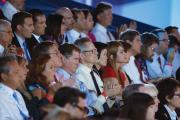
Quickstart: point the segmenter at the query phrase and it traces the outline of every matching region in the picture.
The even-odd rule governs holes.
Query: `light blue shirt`
[[[7,86],[1,83],[0,84],[0,120],[24,120],[22,115],[20,114],[20,110],[23,111],[24,115],[27,115],[25,116],[29,117],[29,114],[24,101],[21,95],[18,91],[14,90]],[[14,99],[13,95],[14,91],[16,93],[19,103]]]
[[[79,32],[74,29],[72,29],[66,32],[66,34],[68,39],[68,43],[72,43],[72,44],[78,39],[82,38],[87,37],[86,34],[82,33],[84,32]],[[80,38],[80,36],[81,36],[81,37]]]
[[[165,78],[170,77],[171,77],[172,73],[172,66],[168,64],[167,63],[167,62],[162,54],[158,55],[157,53],[154,53],[153,60],[153,62],[147,61],[146,62],[149,75],[151,79]],[[158,60],[159,56],[161,61],[161,67],[160,65],[158,61]]]

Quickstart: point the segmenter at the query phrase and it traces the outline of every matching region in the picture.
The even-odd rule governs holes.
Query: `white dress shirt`
[[[95,35],[97,43],[98,42],[107,43],[108,42],[116,40],[115,39],[113,35],[109,32],[107,30],[107,28],[106,28],[100,24],[98,23],[97,22],[94,28],[93,27],[92,33]],[[108,32],[111,38],[111,40],[109,37],[107,33]]]
[[[146,62],[149,75],[151,79],[165,78],[170,77],[171,77],[172,73],[172,65],[167,64],[165,59],[163,55],[162,54],[158,55],[157,53],[154,53],[153,60],[153,62],[147,61]],[[160,56],[161,64],[160,66],[158,59]]]
[[[41,39],[40,36],[33,33],[31,34],[34,36],[38,43],[42,42],[39,40]]]
[[[19,35],[15,33],[15,37],[16,36],[21,48],[22,48],[24,52],[24,56],[22,56],[26,59],[27,59],[27,55],[25,53],[25,49],[23,45],[24,41],[25,43],[25,38],[20,37]],[[30,56],[29,50],[27,54]]]
[[[166,105],[164,105],[165,108],[169,114],[169,115],[171,119],[172,120],[176,120],[177,116],[177,114],[173,109],[173,111]]]
[[[82,33],[84,32],[79,32],[74,29],[72,29],[66,32],[66,34],[68,39],[68,43],[72,43],[73,44],[77,39],[87,37],[86,34]]]
[[[91,69],[86,66],[82,64],[80,64],[77,69],[75,74],[76,80],[78,80],[82,82],[88,90],[88,91],[90,94],[89,93],[87,97],[88,105],[89,106],[91,106],[96,109],[99,113],[103,113],[104,111],[103,105],[106,101],[106,99],[103,95],[99,95],[98,97],[95,86],[93,82],[93,80],[90,73],[91,71]],[[100,77],[94,72],[94,75],[96,79],[98,85],[101,92],[103,92],[103,83]]]
[[[123,67],[123,71],[125,71],[128,75],[132,81],[132,85],[133,84],[143,83],[142,82],[140,78],[140,75],[137,67],[134,61],[135,59],[135,57],[133,56],[131,56],[128,64],[124,65]]]
[[[0,120],[24,120],[21,114],[20,115],[20,110],[23,111],[24,114],[28,117],[29,117],[29,114],[24,101],[21,95],[18,91],[14,90],[7,86],[1,83],[0,84]],[[13,94],[15,92],[18,98],[19,103],[14,99]]]
[[[0,43],[0,56],[3,55],[5,49]]]
[[[5,17],[10,21],[11,21],[14,14],[20,11],[18,10],[8,1],[5,1],[7,2],[3,5],[2,10]]]

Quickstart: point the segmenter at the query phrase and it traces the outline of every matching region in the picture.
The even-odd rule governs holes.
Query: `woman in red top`
[[[107,48],[108,62],[107,66],[103,68],[103,72],[102,76],[104,83],[105,87],[108,89],[116,88],[116,91],[114,91],[116,94],[121,96],[122,90],[125,87],[129,84],[128,80],[125,73],[121,71],[122,66],[124,65],[125,59],[125,54],[123,46],[121,43],[117,41],[114,41],[109,43]],[[117,89],[118,87],[119,91]]]

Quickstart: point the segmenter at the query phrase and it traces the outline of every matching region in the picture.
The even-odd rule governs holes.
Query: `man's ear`
[[[4,73],[2,73],[0,74],[1,82],[6,81],[7,77],[8,76]]]
[[[21,25],[17,25],[17,29],[19,32],[22,28],[22,26]]]

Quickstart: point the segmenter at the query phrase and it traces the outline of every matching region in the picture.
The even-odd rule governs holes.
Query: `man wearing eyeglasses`
[[[0,40],[0,55],[12,53],[16,53],[16,48],[12,46],[10,46],[11,40],[12,42],[13,35],[11,27],[11,23],[5,20],[0,19],[0,37],[1,35]]]
[[[155,79],[171,77],[172,75],[172,62],[174,58],[175,51],[173,50],[169,52],[168,52],[169,38],[168,37],[167,32],[161,29],[157,29],[153,31],[152,32],[158,36],[159,40],[159,44],[157,48],[154,53],[153,60],[153,62],[148,62],[147,65],[148,71],[151,79]],[[167,55],[167,51],[168,53]]]
[[[64,88],[60,88],[56,93],[54,99],[54,103],[60,106],[61,107],[62,107],[71,115],[72,119],[81,119],[81,120],[87,116],[88,109],[86,107],[85,97],[86,97],[85,93],[82,92],[77,89],[68,87],[62,87]]]

